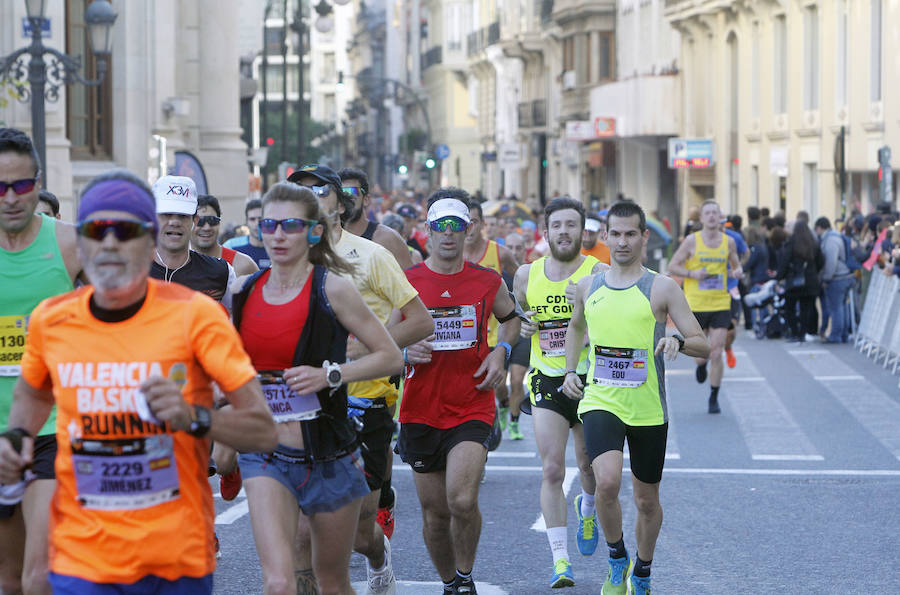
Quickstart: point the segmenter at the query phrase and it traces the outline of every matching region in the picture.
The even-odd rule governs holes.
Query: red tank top
[[[495,411],[493,390],[479,391],[474,387],[485,379],[473,375],[490,352],[487,342],[487,323],[502,279],[495,271],[465,261],[462,272],[450,275],[436,273],[422,263],[405,271],[410,282],[416,289],[435,322],[435,349],[430,363],[408,368],[400,414],[401,423],[420,423],[443,429],[456,426],[467,421],[477,420],[492,424]]]
[[[234,262],[234,258],[236,253],[236,251],[229,248],[222,246],[221,257],[233,266]]]
[[[308,278],[298,296],[289,302],[279,305],[268,304],[263,298],[263,287],[272,270],[267,270],[260,276],[250,294],[244,307],[239,331],[245,348],[257,370],[282,370],[292,366],[294,354],[307,318],[312,284],[312,273]]]

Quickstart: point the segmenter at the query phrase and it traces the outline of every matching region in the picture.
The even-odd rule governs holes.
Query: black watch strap
[[[195,437],[202,438],[210,431],[211,425],[211,414],[210,409],[199,405],[193,405],[194,415],[188,433]]]
[[[683,351],[684,346],[685,344],[685,340],[681,335],[676,333],[671,336],[676,339],[678,341],[679,345],[679,352]]]

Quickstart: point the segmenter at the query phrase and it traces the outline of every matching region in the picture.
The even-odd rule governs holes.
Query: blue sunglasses
[[[447,216],[429,223],[431,229],[436,232],[442,232],[446,231],[448,227],[454,232],[461,232],[466,230],[467,226],[466,222],[460,218],[451,216]]]

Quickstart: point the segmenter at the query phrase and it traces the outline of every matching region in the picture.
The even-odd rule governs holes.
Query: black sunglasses
[[[10,187],[11,187],[18,196],[32,191],[36,184],[38,178],[32,178],[30,179],[22,179],[11,182],[0,182],[0,196],[4,196]]]
[[[106,219],[98,219],[85,221],[78,224],[77,229],[78,234],[86,238],[98,241],[102,241],[106,236],[109,231],[113,232],[117,240],[124,242],[146,235],[154,227],[149,223],[130,220]]]
[[[221,218],[217,216],[200,216],[197,220],[197,227],[203,227],[207,225],[212,226],[217,226],[221,223]]]
[[[268,218],[260,219],[258,226],[261,232],[265,234],[274,234],[279,224],[285,234],[293,234],[300,233],[308,226],[312,227],[319,223],[318,221],[301,219],[302,218],[290,218],[279,220]]]

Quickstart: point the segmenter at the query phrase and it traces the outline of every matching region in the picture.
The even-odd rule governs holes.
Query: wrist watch
[[[678,341],[679,345],[679,352],[683,351],[685,340],[682,336],[676,333],[672,335],[672,338],[676,339]]]
[[[188,432],[192,436],[200,438],[205,436],[210,431],[211,425],[211,414],[208,408],[198,405],[194,405],[192,420],[189,427]]]
[[[325,360],[322,366],[326,373],[326,380],[330,388],[338,388],[342,383],[342,373],[340,365],[337,363],[332,363],[328,360]]]

